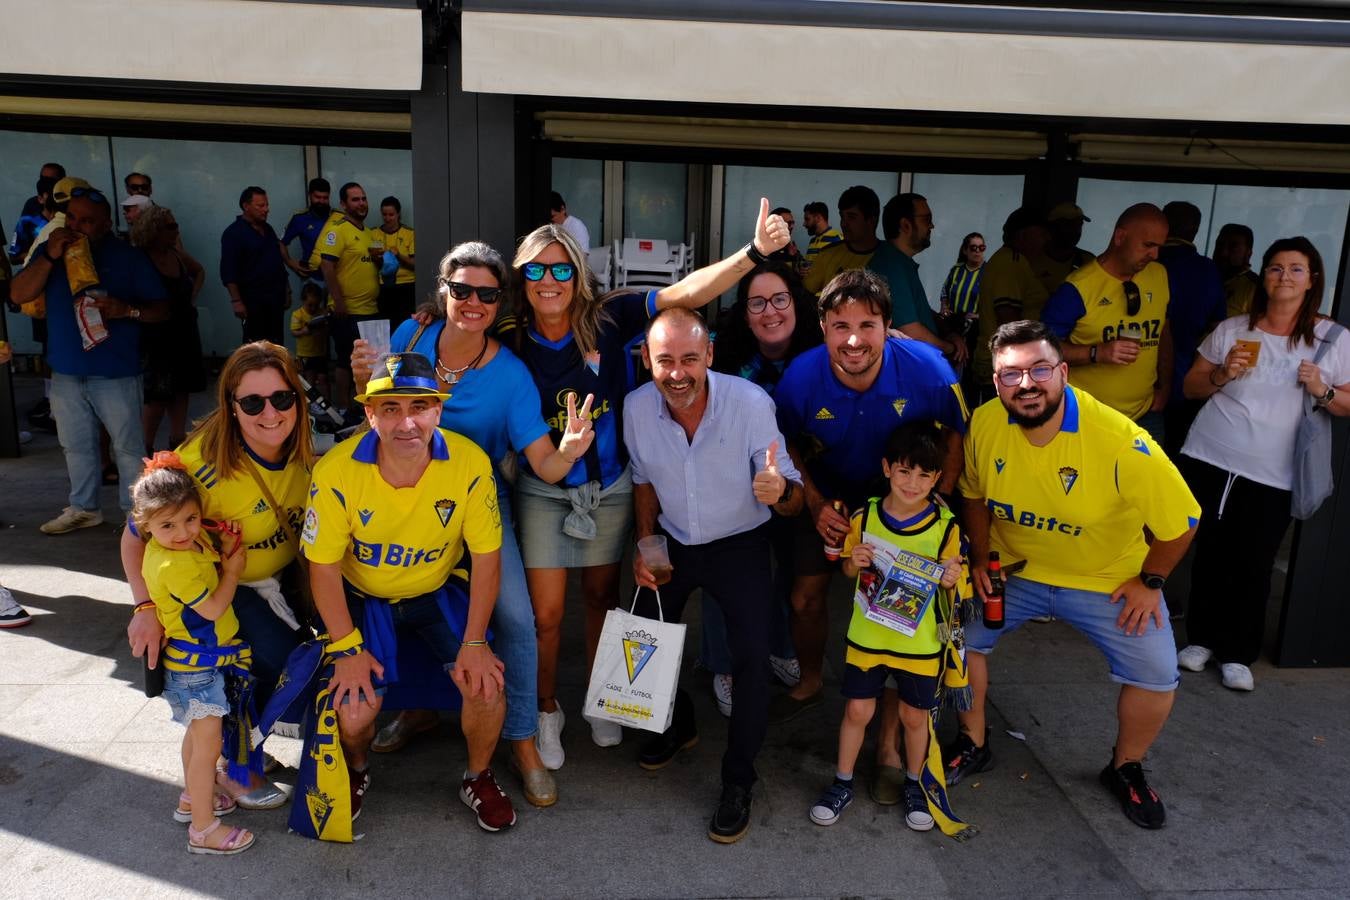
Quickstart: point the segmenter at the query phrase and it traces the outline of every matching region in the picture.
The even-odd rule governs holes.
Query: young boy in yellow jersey
[[[904,733],[903,797],[908,828],[925,832],[935,825],[920,778],[929,752],[929,717],[939,705],[943,659],[953,618],[950,592],[956,589],[968,596],[968,574],[961,550],[961,535],[950,511],[932,498],[943,469],[944,445],[940,431],[931,422],[915,422],[897,428],[887,441],[882,467],[890,488],[885,499],[873,498],[852,516],[851,529],[844,546],[843,574],[858,578],[855,605],[848,630],[845,668],[841,690],[848,699],[840,729],[836,777],[810,811],[811,820],[820,825],[833,825],[853,799],[853,771],[868,725],[888,680],[893,680],[899,695],[900,718]],[[878,777],[900,779],[900,767],[884,766]],[[904,596],[908,602],[888,603],[889,597]],[[908,590],[900,591],[901,581],[908,581]]]
[[[290,329],[296,340],[296,356],[299,361],[302,375],[327,398],[328,392],[328,320],[323,307],[323,295],[319,285],[307,281],[301,289],[301,306],[292,315]]]

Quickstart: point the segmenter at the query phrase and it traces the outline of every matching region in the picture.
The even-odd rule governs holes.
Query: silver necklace
[[[448,385],[452,386],[458,383],[464,373],[469,370],[475,368],[485,355],[489,343],[485,335],[483,345],[476,357],[465,366],[457,369],[451,369],[443,363],[438,355],[435,364],[435,370],[438,376]]]

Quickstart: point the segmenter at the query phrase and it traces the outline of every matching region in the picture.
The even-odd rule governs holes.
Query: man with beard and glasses
[[[637,539],[665,535],[673,571],[659,599],[656,584],[640,553],[634,553],[634,577],[642,591],[634,609],[640,615],[678,622],[690,593],[697,587],[719,600],[732,654],[733,700],[727,747],[721,764],[722,796],[707,833],[720,844],[738,841],[749,827],[755,760],[767,726],[769,627],[774,600],[769,527],[770,509],[789,517],[803,509],[800,476],[786,452],[775,420],[774,403],[762,389],[749,381],[708,371],[714,355],[706,322],[696,313],[673,306],[651,318],[642,354],[654,380],[631,393],[625,401],[624,438],[631,455]],[[648,770],[663,768],[698,739],[692,703],[687,692],[679,690],[671,728],[645,742],[638,761]]]
[[[1068,385],[1070,371],[1056,334],[1044,323],[1023,321],[1002,325],[990,340],[998,397],[975,410],[965,441],[965,466],[960,485],[970,546],[970,570],[976,594],[983,600],[991,589],[988,568],[990,551],[999,551],[1004,568],[1024,562],[1021,572],[1006,579],[1003,630],[990,630],[978,618],[964,628],[973,708],[959,715],[961,732],[945,756],[950,786],[993,765],[984,708],[988,679],[987,659],[998,637],[1036,616],[1053,615],[1086,635],[1106,656],[1112,679],[1121,685],[1117,706],[1118,728],[1113,755],[1100,777],[1132,822],[1148,829],[1165,825],[1164,805],[1145,780],[1141,762],[1169,716],[1178,682],[1175,646],[1162,587],[1194,536],[1201,510],[1177,470],[1143,428],[1085,392]],[[1145,526],[1153,533],[1151,545],[1144,537]]]
[[[931,245],[931,235],[934,229],[933,215],[925,197],[913,193],[901,193],[889,200],[882,211],[881,224],[885,241],[878,246],[866,268],[886,280],[891,293],[892,307],[891,325],[909,337],[936,346],[959,370],[968,356],[964,339],[954,336],[938,336],[939,327],[918,273],[919,265],[913,258]]]
[[[281,239],[282,249],[285,265],[303,280],[313,281],[323,287],[322,272],[307,265],[313,253],[314,246],[328,224],[332,212],[330,204],[331,184],[324,178],[314,178],[308,184],[307,207],[294,213],[289,220]],[[289,252],[290,245],[297,239],[300,243],[299,260],[292,259]]]
[[[1169,313],[1170,294],[1168,270],[1156,261],[1168,235],[1169,223],[1161,208],[1147,202],[1126,208],[1117,221],[1108,248],[1094,260],[1073,271],[1046,302],[1041,318],[1063,343],[1064,359],[1072,369],[1072,383],[1144,427],[1157,442],[1163,443],[1163,413],[1170,395],[1173,358]]]
[[[792,633],[801,666],[801,680],[789,692],[774,697],[770,704],[770,723],[786,722],[822,701],[822,659],[829,630],[826,603],[830,580],[840,566],[826,555],[825,547],[841,548],[850,529],[849,515],[877,493],[887,439],[897,426],[913,421],[937,422],[944,427],[944,464],[939,490],[950,493],[962,469],[961,436],[965,432],[967,412],[955,374],[936,348],[919,341],[887,337],[892,305],[885,282],[873,273],[855,268],[837,275],[822,291],[819,308],[825,345],[801,353],[787,368],[775,391],[779,424],[802,478],[807,512],[798,517],[793,558]],[[878,772],[871,794],[875,801],[887,806],[901,802],[904,775],[898,745],[899,707],[893,690],[881,703],[881,723],[877,747]]]

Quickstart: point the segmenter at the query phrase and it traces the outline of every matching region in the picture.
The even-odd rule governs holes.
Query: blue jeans
[[[71,486],[69,505],[81,510],[96,511],[100,509],[99,490],[102,479],[99,424],[106,428],[111,438],[111,450],[119,472],[118,501],[123,512],[130,511],[129,489],[141,472],[144,443],[141,426],[142,398],[141,378],[137,376],[110,378],[95,376],[75,376],[53,373],[50,397],[51,413],[57,424],[58,438],[65,456]]]
[[[309,635],[304,631],[294,631],[273,612],[270,605],[252,588],[240,584],[236,589],[232,607],[239,622],[239,637],[249,644],[252,651],[251,672],[255,679],[254,696],[257,710],[261,711],[273,693],[290,653]],[[289,583],[283,578],[283,585]]]
[[[538,713],[537,696],[537,642],[533,610],[514,524],[509,486],[499,479],[498,484],[508,490],[499,490],[498,503],[502,520],[501,575],[499,594],[491,621],[494,634],[493,649],[505,667],[505,693],[507,709],[501,737],[510,740],[523,740],[533,737],[537,730]]]

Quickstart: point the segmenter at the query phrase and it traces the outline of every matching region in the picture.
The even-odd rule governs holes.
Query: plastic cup
[[[638,541],[638,550],[653,579],[658,586],[668,583],[674,571],[669,559],[667,539],[661,535],[652,535]]]
[[[390,352],[390,321],[383,319],[358,321],[357,325],[360,338],[367,342],[372,363],[373,370],[380,360]]]

